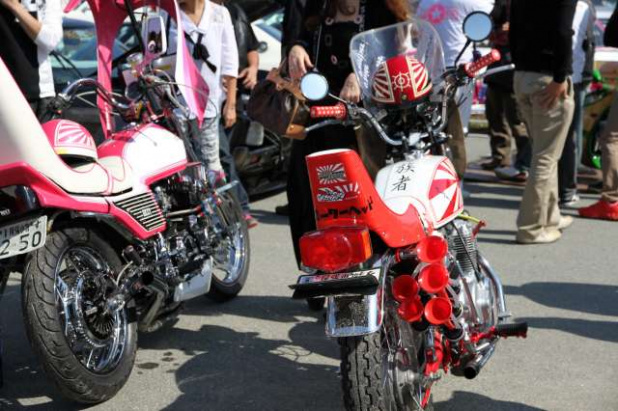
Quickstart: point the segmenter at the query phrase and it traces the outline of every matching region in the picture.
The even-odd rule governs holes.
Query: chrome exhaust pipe
[[[495,350],[495,344],[491,344],[487,350],[482,353],[478,354],[469,361],[465,366],[463,371],[465,378],[470,379],[476,378],[482,369],[486,364],[492,356]]]
[[[479,262],[482,268],[493,282],[496,288],[499,312],[498,317],[501,318],[506,318],[511,316],[507,310],[505,297],[502,283],[497,273],[493,269],[487,259],[480,253],[478,255]]]

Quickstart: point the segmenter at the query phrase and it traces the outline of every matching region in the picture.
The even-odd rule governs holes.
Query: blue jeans
[[[570,127],[562,154],[558,164],[559,188],[559,194],[560,202],[569,202],[577,193],[577,177],[578,167],[582,155],[583,125],[584,96],[585,88],[582,83],[577,83],[573,85],[574,87],[574,96],[575,108],[572,122]]]
[[[219,155],[220,161],[227,177],[230,182],[237,182],[233,191],[240,203],[242,208],[245,213],[249,213],[249,199],[247,193],[238,176],[234,159],[231,153],[229,138],[222,124],[219,125]]]

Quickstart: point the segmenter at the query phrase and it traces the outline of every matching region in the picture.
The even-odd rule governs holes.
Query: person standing
[[[586,218],[601,219],[618,221],[618,93],[616,93],[608,116],[607,123],[599,140],[601,151],[603,185],[601,199],[592,205],[578,210],[580,216]],[[611,47],[618,47],[618,3],[607,25],[604,35],[604,45]]]
[[[494,0],[421,0],[417,9],[417,16],[431,23],[438,33],[442,42],[446,67],[452,67],[456,64],[466,63],[473,60],[472,48],[468,47],[459,60],[457,58],[467,43],[467,38],[463,32],[463,23],[467,15],[475,11],[483,11],[489,14],[493,9]],[[448,143],[452,152],[454,165],[459,177],[463,180],[467,165],[467,159],[465,145],[465,136],[468,131],[468,126],[471,114],[474,84],[470,82],[470,86],[459,88],[456,99],[459,109],[460,119],[449,119],[459,126],[460,122],[464,130],[459,131],[453,130],[454,126],[450,127],[449,132],[452,136]]]
[[[239,62],[238,87],[237,96],[251,91],[256,86],[259,64],[258,41],[245,12],[238,4],[228,0],[212,0],[217,4],[224,5],[230,14],[234,30],[238,50]],[[234,129],[240,127],[245,134],[249,128],[238,123],[230,128],[219,127],[219,145],[220,159],[228,180],[237,183],[233,189],[241,205],[245,219],[249,228],[255,228],[259,222],[251,215],[249,205],[249,197],[237,173],[234,157],[231,152],[230,139]]]
[[[44,120],[47,114],[47,106],[56,93],[55,92],[52,69],[49,55],[62,39],[62,13],[60,1],[0,0],[0,56],[11,73],[39,120]]]
[[[574,110],[572,75],[572,26],[577,0],[518,0],[511,3],[510,44],[515,65],[514,88],[518,103],[532,140],[532,160],[530,174],[524,192],[517,220],[518,228],[516,242],[523,244],[550,243],[557,241],[562,235],[561,231],[568,227],[574,219],[561,215],[559,207],[557,163],[562,153]]]
[[[593,5],[587,0],[578,0],[573,23],[573,75],[574,101],[575,105],[573,119],[568,133],[563,152],[558,164],[559,190],[560,207],[565,208],[573,207],[579,200],[577,192],[577,177],[579,161],[582,155],[580,142],[583,138],[583,126],[584,94],[592,78],[592,68],[594,60],[594,37],[593,26],[596,19]],[[589,72],[585,72],[587,66]]]
[[[289,47],[288,58],[289,75],[296,81],[314,67],[328,78],[332,93],[345,100],[358,103],[361,97],[360,85],[353,71],[349,53],[350,40],[357,34],[366,30],[378,28],[409,19],[410,15],[406,0],[322,0],[308,2],[301,20],[289,23],[303,27],[298,39]],[[292,148],[288,185],[289,215],[293,243],[297,260],[300,267],[300,256],[299,241],[302,235],[315,229],[315,216],[308,172],[304,157],[319,151],[338,148],[357,148],[355,128],[350,126],[335,125],[321,128],[310,132],[305,140],[294,140]],[[327,100],[323,104],[333,103]]]
[[[489,126],[490,145],[492,157],[490,161],[481,164],[482,168],[488,170],[496,170],[496,174],[518,181],[526,181],[531,160],[531,148],[527,128],[521,117],[514,94],[513,85],[513,71],[508,71],[489,76],[484,80],[487,85],[486,114]],[[493,68],[511,64],[512,60],[508,39],[510,20],[510,5],[512,0],[497,0],[491,15],[495,26],[490,39],[492,47],[498,49],[501,55],[501,61],[491,66]],[[514,167],[510,167],[511,163],[511,139],[515,140],[517,151]]]
[[[225,127],[229,128],[236,123],[236,96],[238,69],[238,52],[232,23],[230,15],[226,8],[206,0],[179,0],[185,33],[193,47],[193,54],[200,72],[207,84],[210,92],[203,125],[198,143],[200,157],[206,168],[219,173],[222,179],[224,175],[219,153],[219,138],[220,116],[222,115]],[[225,100],[222,112],[220,103]]]

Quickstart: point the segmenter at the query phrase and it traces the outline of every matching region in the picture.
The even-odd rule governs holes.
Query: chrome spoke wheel
[[[219,245],[215,259],[215,272],[218,271],[222,274],[219,278],[224,283],[234,283],[242,273],[242,270],[245,263],[246,254],[245,239],[245,234],[241,228],[241,222],[236,222],[233,226],[229,227],[229,237],[223,240]]]
[[[421,348],[421,342],[418,333],[414,332],[410,325],[401,319],[397,314],[395,308],[391,307],[386,311],[382,331],[382,350],[381,354],[382,362],[382,376],[384,391],[387,395],[385,401],[389,410],[409,409],[422,410],[426,394],[430,388],[425,379],[419,364],[418,355]]]
[[[73,245],[64,251],[56,266],[54,286],[56,307],[58,311],[63,332],[70,349],[82,365],[91,372],[98,374],[105,374],[114,370],[119,364],[128,341],[128,322],[126,310],[109,310],[108,299],[115,292],[117,287],[108,264],[98,252],[87,246]]]

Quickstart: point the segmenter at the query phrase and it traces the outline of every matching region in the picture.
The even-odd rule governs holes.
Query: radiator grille
[[[114,204],[127,213],[148,231],[152,231],[165,225],[165,220],[159,207],[152,193],[146,193],[133,197],[119,201]]]

